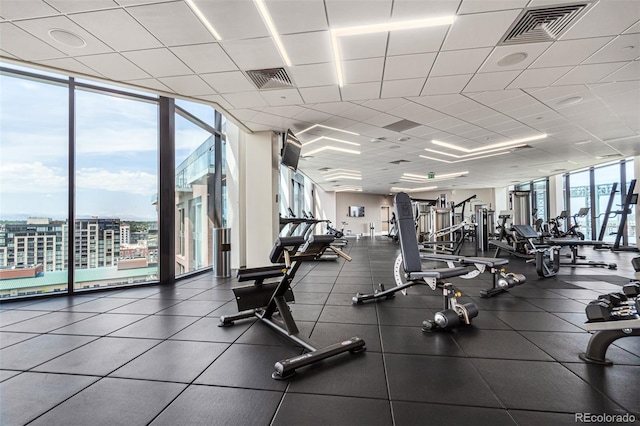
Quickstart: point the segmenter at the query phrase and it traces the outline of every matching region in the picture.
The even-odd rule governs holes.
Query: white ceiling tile
[[[572,27],[561,37],[562,40],[583,38],[619,34],[635,23],[640,19],[640,5],[637,0],[617,0],[613,1],[604,1],[598,2]]]
[[[257,8],[252,1],[224,0],[209,1],[207,0],[195,0],[195,3],[223,40],[233,40],[264,37],[268,36],[269,32],[260,15]],[[243,24],[238,25],[239,21]]]
[[[639,33],[640,33],[640,19],[638,22],[630,27],[626,30],[625,29],[624,34]]]
[[[290,68],[290,73],[297,87],[308,87],[325,86],[337,84],[337,78],[335,68],[333,63],[322,63],[320,64],[303,65]]]
[[[163,92],[174,92],[173,90],[156,79],[140,79],[138,80],[131,80],[127,82],[127,83],[146,88]]]
[[[449,27],[447,26],[439,26],[437,27],[425,28],[390,32],[387,49],[387,55],[390,56],[410,54],[420,53],[437,52],[442,44]],[[413,1],[412,3],[422,3]]]
[[[192,74],[192,71],[182,62],[167,48],[154,49],[126,52],[121,54],[154,77],[160,77],[184,75]]]
[[[519,69],[514,71],[510,71],[476,74],[469,82],[463,91],[466,92],[474,92],[483,91],[500,90],[505,89],[521,72]]]
[[[447,15],[455,15],[461,0],[429,0],[428,2],[411,0],[395,0],[393,3],[393,10],[392,19],[394,22],[428,18]]]
[[[58,10],[64,13],[70,13],[109,8],[118,7],[118,4],[111,0],[93,0],[89,1],[67,0],[47,0],[47,2]]]
[[[553,84],[554,86],[559,85],[569,85],[576,84],[593,83],[597,82],[601,79],[624,66],[627,62],[619,62],[617,63],[606,63],[600,64],[580,65],[574,68]]]
[[[381,113],[369,118],[363,121],[366,123],[374,126],[381,127],[397,122],[398,118],[394,116],[385,113]]]
[[[0,16],[7,20],[13,20],[58,15],[61,13],[41,0],[29,0],[28,7],[25,7],[25,0],[2,0],[0,3]]]
[[[495,72],[510,70],[525,69],[541,55],[553,43],[547,42],[549,43],[534,43],[519,45],[515,45],[499,46],[495,47],[491,53],[487,58],[484,64],[480,67],[479,72]],[[523,61],[513,65],[507,66],[502,66],[498,64],[501,59],[513,54],[517,54],[522,53],[526,55],[525,59]]]
[[[433,122],[447,118],[448,116],[435,110],[416,103],[411,102],[394,109],[387,112],[400,118],[407,119],[419,123],[428,125]]]
[[[199,77],[195,75],[190,75],[186,76],[179,76],[161,77],[157,79],[177,93],[189,96],[205,95],[210,94],[215,94],[215,91],[209,86]]]
[[[381,112],[385,112],[391,109],[407,103],[405,99],[398,98],[396,99],[379,99],[369,100],[363,103],[362,105],[367,107]]]
[[[311,103],[330,102],[341,101],[339,88],[336,84],[332,86],[308,87],[298,89],[305,103]]]
[[[585,61],[586,64],[593,63],[615,62],[626,61],[637,59],[640,55],[640,33],[622,35],[617,37]]]
[[[79,57],[77,60],[112,80],[131,80],[142,79],[151,77],[150,75],[118,53],[108,53],[106,54]]]
[[[519,14],[520,10],[509,10],[505,11],[493,12],[458,16],[452,26],[451,30],[447,36],[442,50],[453,50],[468,49],[480,47],[495,46],[500,39]]]
[[[574,67],[568,66],[566,67],[545,68],[533,69],[528,69],[523,71],[508,87],[509,89],[522,88],[528,88],[545,87],[550,85],[572,69]]]
[[[65,16],[56,16],[52,17],[35,19],[16,22],[16,25],[53,46],[57,49],[71,56],[80,54],[86,55],[110,52],[113,50]],[[61,29],[73,33],[80,37],[85,41],[86,45],[80,48],[70,46],[59,42],[53,39],[49,35],[50,29]]]
[[[287,34],[326,30],[328,29],[324,4],[323,0],[307,0],[303,1],[297,0],[268,0],[266,3],[279,34]]]
[[[255,92],[251,92],[233,93],[223,95],[223,99],[230,103],[234,108],[249,108],[262,107],[267,106],[267,103],[256,90]]]
[[[328,103],[321,103],[311,106],[311,108],[330,114],[334,115],[339,116],[345,111],[353,107],[353,104],[349,102],[330,102]]]
[[[351,84],[369,82],[378,82],[382,79],[382,75],[384,62],[384,58],[374,58],[370,59],[365,59],[349,61],[343,61],[343,74],[346,85],[345,87]]]
[[[392,0],[362,0],[358,1],[346,0],[325,0],[326,10],[330,28],[335,28],[348,27],[375,23],[388,22],[391,15],[392,4]]]
[[[505,123],[511,120],[510,118],[503,114],[496,114],[494,115],[488,116],[478,120],[474,121],[475,124],[483,128],[492,126]]]
[[[128,6],[141,5],[150,3],[154,3],[169,2],[174,0],[115,0],[119,5],[124,6]]]
[[[430,76],[439,76],[458,75],[475,73],[491,52],[492,48],[481,48],[479,49],[465,50],[445,52],[440,52],[431,71]]]
[[[223,94],[250,91],[255,91],[256,87],[252,84],[242,72],[238,71],[232,71],[230,72],[226,72],[206,74],[201,74],[202,79],[218,92]]]
[[[520,92],[520,96],[507,98],[499,102],[492,102],[489,106],[494,109],[508,115],[509,112],[513,110],[526,107],[530,105],[532,101],[535,101],[535,97],[530,96],[530,95]]]
[[[196,73],[211,73],[237,70],[237,67],[218,43],[201,44],[175,47],[170,49],[174,54]]]
[[[577,40],[561,41],[553,43],[551,47],[544,52],[531,66],[531,68],[541,68],[554,67],[579,64],[612,40],[612,37],[602,37],[598,38],[594,38]]]
[[[8,58],[17,59],[15,56],[1,49],[0,50],[0,57]]]
[[[147,29],[152,33],[166,46],[173,46],[202,43],[215,42],[214,38],[194,14],[186,3],[182,2],[174,2],[170,3],[161,3],[149,5],[130,7],[126,10]]]
[[[342,113],[340,116],[344,118],[356,121],[363,121],[367,119],[371,118],[379,114],[377,111],[358,105],[353,105],[352,107]]]
[[[300,121],[307,123],[312,123],[317,124],[322,123],[331,118],[331,115],[323,112],[311,109],[307,109],[294,117],[295,120]],[[305,128],[308,127],[306,124],[304,128]],[[301,131],[303,128],[300,128]]]
[[[457,118],[453,117],[447,117],[437,121],[430,124],[430,127],[444,131],[450,129],[455,128],[469,124]]]
[[[478,110],[486,107],[476,101],[465,96],[459,96],[456,101],[445,104],[440,106],[436,108],[440,111],[454,116],[468,112]]]
[[[444,106],[459,102],[464,100],[467,96],[459,94],[444,94],[442,95],[424,96],[412,98],[409,98],[410,101],[416,102],[434,109],[439,109]]]
[[[386,60],[384,70],[384,80],[395,80],[415,78],[420,78],[424,79],[428,75],[436,56],[436,53],[428,53],[422,54],[407,55],[387,57]]]
[[[343,61],[368,58],[384,57],[385,55],[387,45],[388,33],[384,32],[382,33],[378,33],[348,36],[343,36],[338,38],[338,43],[340,51],[340,56]]]
[[[285,129],[289,127],[288,124],[289,124],[288,120],[282,117],[268,114],[261,112],[253,117],[250,121],[254,123],[262,124],[268,126],[272,129]]]
[[[223,48],[231,58],[238,66],[241,70],[245,70],[269,68],[282,67],[284,64],[277,50],[273,41],[269,36],[265,38],[260,38],[247,40],[225,41],[221,43]]]
[[[11,23],[10,22],[0,23],[0,37],[2,49],[7,52],[23,60],[32,61],[42,60],[65,57],[65,54],[39,39],[35,37]]]
[[[444,76],[438,77],[429,77],[425,85],[421,94],[422,96],[429,95],[436,95],[460,93],[470,80],[474,74],[467,74],[465,75]]]
[[[463,14],[482,13],[492,11],[512,9],[520,9],[526,7],[530,0],[463,0],[457,14]]]
[[[590,89],[597,95],[605,99],[606,99],[612,96],[625,95],[631,95],[633,100],[637,100],[636,95],[634,92],[640,90],[640,81],[626,81],[624,82],[617,82],[601,83],[589,85]]]
[[[625,66],[613,73],[600,80],[600,81],[604,82],[615,81],[623,81],[638,80],[638,76],[640,76],[640,61],[634,61]]]
[[[236,118],[239,120],[244,121],[251,121],[252,118],[256,116],[259,112],[252,109],[231,109],[229,112]]]
[[[39,61],[37,62],[48,67],[56,68],[61,70],[68,71],[75,73],[91,75],[97,76],[101,76],[99,73],[83,64],[72,58],[62,58],[58,59],[55,59]]]
[[[292,105],[299,105],[304,103],[300,95],[296,89],[279,89],[277,90],[265,90],[261,92],[262,97],[264,98],[269,106]]]
[[[311,64],[329,62],[333,60],[333,56],[330,37],[328,30],[318,32],[287,35],[281,36],[282,42],[289,57],[292,64],[294,65]]]
[[[506,90],[502,91],[498,91],[478,93],[474,93],[465,95],[470,97],[478,102],[488,106],[491,106],[495,104],[510,100],[510,99],[522,97],[524,94],[524,92],[520,90]]]
[[[267,107],[262,109],[262,111],[269,114],[276,115],[283,117],[293,117],[300,113],[305,111],[304,107],[297,105],[287,105],[285,106],[273,106]]]
[[[74,14],[69,16],[72,20],[78,24],[115,50],[121,51],[147,49],[149,48],[162,47],[161,43],[127,13],[122,9],[113,9],[104,11]],[[119,29],[114,32],[114,28]],[[75,1],[72,3],[81,3]]]
[[[360,83],[348,84],[340,89],[342,99],[345,101],[358,100],[362,100],[375,99],[379,98],[381,84],[379,81],[377,82]]]
[[[563,86],[551,87],[536,89],[528,89],[524,91],[529,93],[534,97],[542,102],[549,104],[550,102],[555,103],[554,101],[563,99],[569,97],[580,96],[587,101],[595,100],[595,95],[584,85],[575,85],[573,86]]]
[[[517,119],[521,119],[528,116],[534,115],[538,116],[542,116],[545,114],[556,114],[545,105],[532,99],[531,104],[521,108],[515,109],[511,111],[505,112],[505,114]]]
[[[416,79],[392,80],[384,80],[382,86],[381,98],[392,98],[408,96],[419,96],[425,83],[426,78],[418,78]]]

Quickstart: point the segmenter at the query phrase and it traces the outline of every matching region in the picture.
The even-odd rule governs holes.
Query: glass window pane
[[[612,207],[612,211],[620,210],[620,204],[622,203],[621,186],[620,180],[621,176],[620,171],[620,163],[615,163],[610,165],[599,167],[594,169],[595,188],[596,203],[595,207],[596,223],[596,230],[598,235],[602,232],[602,228],[605,218],[606,209],[610,198],[614,183],[617,183],[617,194],[614,199]],[[614,242],[620,221],[620,215],[616,214],[611,214],[608,219],[604,233],[603,241],[608,242]]]
[[[144,102],[81,90],[76,90],[76,166],[75,289],[81,289],[153,281],[158,279],[157,253],[158,235],[157,192],[158,188],[157,164],[158,160],[158,106],[154,103]]]
[[[179,275],[212,266],[212,232],[214,220],[213,204],[215,167],[215,154],[214,137],[209,133],[176,113],[175,121],[176,127],[176,146],[175,150],[176,164],[176,225],[176,274]]]
[[[215,128],[215,112],[214,108],[210,105],[188,101],[179,99],[175,99],[175,104],[201,120],[210,126]]]
[[[591,208],[590,201],[590,185],[589,170],[585,170],[580,172],[570,174],[570,199],[569,212],[571,215],[578,213],[581,208],[586,207]],[[591,233],[591,214],[583,217],[584,221],[579,221],[580,226],[579,231],[583,233],[586,239],[590,239]],[[568,228],[567,226],[574,218],[569,218],[564,221],[562,231],[566,231]],[[558,211],[556,215],[561,214]]]
[[[628,215],[627,224],[627,228],[628,238],[629,244],[637,246],[638,242],[638,236],[636,232],[636,213],[637,204],[630,206],[631,213]],[[626,180],[630,185],[631,180],[636,179],[634,169],[634,159],[629,159],[625,162]],[[638,193],[640,189],[640,185],[636,183],[634,191],[636,193]]]
[[[547,221],[547,190],[548,192],[547,183],[547,178],[539,181],[533,182],[533,200],[535,212],[535,216],[538,220],[542,220],[543,223]]]
[[[68,87],[2,74],[0,81],[0,183],[0,297],[8,297],[67,291],[67,279],[66,264],[68,241],[67,233],[68,191]]]

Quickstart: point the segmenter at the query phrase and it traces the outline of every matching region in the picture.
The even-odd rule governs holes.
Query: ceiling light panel
[[[502,155],[510,153],[510,151],[501,151],[503,152],[494,153],[486,155],[483,155],[471,158],[462,159],[454,161],[450,161],[436,158],[423,155],[419,155],[420,159],[421,158],[442,162],[444,163],[453,164],[468,161],[473,160]]]
[[[301,131],[297,132],[297,135],[313,130],[315,128],[320,128],[332,130],[358,136],[360,134],[353,132],[337,128],[319,124],[315,124]]]
[[[360,144],[358,143],[348,141],[340,139],[323,136],[320,136],[320,137],[313,139],[312,140],[302,144],[305,146],[316,142],[322,140],[328,140],[332,141],[346,144],[356,146],[360,146]]]
[[[255,4],[264,22],[267,27],[280,54],[285,64],[290,67],[292,66],[291,62],[282,42],[282,41],[264,1],[265,0],[254,0],[254,4]]]
[[[189,7],[194,13],[202,23],[205,27],[214,37],[218,41],[222,39],[218,32],[216,30],[193,0],[185,0],[185,1]]]
[[[329,150],[329,151],[333,151],[351,154],[359,155],[360,151],[331,146],[321,146],[323,147],[315,148],[317,149],[302,154],[302,157],[306,157],[311,156],[318,153]]]
[[[467,153],[473,153],[482,151],[482,152],[490,150],[494,148],[507,148],[512,146],[546,138],[548,134],[543,134],[534,136],[508,141],[498,143],[484,146],[480,148],[470,149],[463,148],[452,144],[436,140],[432,140],[432,143],[436,145],[445,147],[459,151]]]

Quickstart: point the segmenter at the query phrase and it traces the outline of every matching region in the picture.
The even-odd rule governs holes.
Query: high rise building
[[[25,222],[4,224],[0,225],[0,267],[17,267],[22,268],[39,264],[43,266],[44,271],[65,270],[64,241],[64,223],[60,221],[53,221],[48,218],[30,218]]]
[[[120,228],[120,244],[122,245],[126,245],[130,244],[130,226],[128,225],[121,225]]]
[[[102,219],[97,217],[88,219],[77,219],[75,223],[75,267],[84,269],[111,266],[115,266],[120,255],[120,219]]]

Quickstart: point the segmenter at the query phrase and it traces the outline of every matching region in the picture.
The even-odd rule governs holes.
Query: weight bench
[[[603,244],[599,241],[583,240],[576,238],[549,238],[549,243],[555,246],[564,247],[570,247],[570,263],[560,263],[560,265],[565,265],[573,267],[579,266],[607,267],[610,269],[616,269],[617,265],[614,263],[599,262],[595,261],[579,262],[578,259],[585,258],[578,255],[578,248],[584,246],[597,246]]]
[[[238,320],[255,317],[292,342],[309,352],[276,362],[272,378],[277,379],[286,379],[295,374],[296,369],[345,352],[356,353],[366,349],[364,340],[355,337],[318,349],[315,344],[300,334],[287,302],[293,301],[293,294],[290,285],[297,271],[303,262],[314,260],[329,249],[350,262],[350,257],[338,249],[329,245],[336,239],[331,235],[312,235],[306,240],[300,236],[278,238],[271,251],[269,258],[272,263],[279,264],[269,267],[242,269],[238,275],[239,281],[255,280],[253,285],[233,288],[239,310],[237,314],[220,317],[219,326],[231,326]],[[279,277],[279,281],[267,283],[263,280]],[[279,318],[274,317],[275,313]]]
[[[500,293],[505,292],[510,288],[526,283],[526,278],[523,274],[506,273],[504,268],[500,267],[510,263],[508,259],[501,258],[479,257],[474,257],[454,255],[425,253],[421,251],[420,258],[426,260],[445,261],[450,268],[454,268],[456,263],[465,266],[473,266],[476,268],[467,274],[459,277],[466,279],[471,279],[476,277],[488,268],[493,277],[492,288],[485,290],[481,290],[480,295],[487,298]]]
[[[364,295],[358,294],[352,298],[353,304],[360,304],[368,300],[374,300],[394,297],[396,292],[401,291],[406,295],[406,289],[413,286],[426,283],[433,291],[438,287],[443,290],[444,309],[436,313],[433,320],[423,321],[423,331],[451,328],[461,323],[470,324],[471,320],[478,315],[478,308],[473,303],[459,304],[456,299],[461,295],[451,284],[443,281],[448,278],[462,276],[471,272],[468,268],[462,267],[422,270],[422,265],[415,227],[411,199],[407,194],[402,192],[395,195],[394,202],[396,212],[398,236],[401,252],[394,265],[394,274],[408,281],[400,284],[396,279],[396,287],[385,290],[381,284],[382,291],[377,291],[372,294]]]

